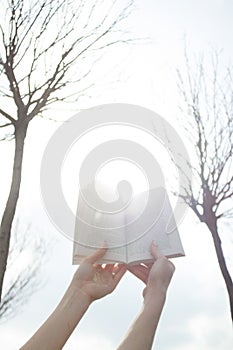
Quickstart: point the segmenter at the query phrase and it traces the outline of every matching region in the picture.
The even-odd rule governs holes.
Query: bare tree
[[[13,230],[9,252],[7,273],[6,274],[6,280],[4,284],[2,301],[0,307],[0,321],[3,322],[14,316],[20,310],[21,306],[27,302],[30,296],[42,286],[43,282],[39,277],[40,271],[45,261],[45,241],[41,238],[31,232],[31,227],[27,225],[26,229],[21,228],[17,220]]]
[[[227,266],[222,247],[221,236],[221,228],[218,221],[225,218],[229,219],[233,217],[233,169],[232,165],[233,157],[233,83],[232,68],[228,66],[225,70],[219,62],[219,54],[215,52],[208,57],[199,57],[195,64],[191,64],[187,53],[185,53],[186,68],[185,72],[178,71],[178,84],[182,99],[182,113],[185,118],[182,123],[189,137],[193,157],[192,164],[189,164],[192,170],[194,177],[193,183],[189,182],[189,185],[183,198],[194,212],[200,221],[206,224],[212,236],[217,257],[220,269],[225,282],[229,297],[231,316],[233,321],[233,288],[232,279]]]
[[[123,5],[117,0],[112,1],[106,0],[29,0],[1,0],[0,27],[0,77],[1,81],[0,88],[1,99],[0,114],[0,127],[6,130],[3,139],[15,139],[15,149],[12,180],[9,195],[2,218],[0,230],[0,297],[2,288],[8,255],[12,223],[14,218],[20,188],[22,164],[24,149],[24,144],[29,124],[36,116],[41,116],[52,104],[78,97],[85,92],[82,82],[91,73],[93,61],[98,58],[103,49],[120,42],[129,42],[119,26],[123,20],[127,18],[131,10],[133,0],[123,1]]]

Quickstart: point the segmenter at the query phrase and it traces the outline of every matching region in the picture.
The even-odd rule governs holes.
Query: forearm
[[[68,288],[66,293],[57,307],[47,320],[32,337],[20,350],[57,350],[62,348],[77,325],[88,308],[90,304],[85,295],[80,290],[76,290],[72,286]]]
[[[147,350],[151,349],[153,342],[154,337],[156,330],[160,317],[165,301],[165,293],[160,291],[160,292],[156,294],[153,298],[149,298],[146,300],[140,313],[136,319],[128,333],[123,341],[117,349],[118,350]]]

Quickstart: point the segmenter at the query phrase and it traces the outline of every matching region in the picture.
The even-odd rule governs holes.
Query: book
[[[104,240],[107,244],[107,251],[103,258],[96,263],[106,263],[110,264],[121,263],[130,264],[147,263],[155,261],[150,252],[151,241],[154,241],[163,254],[169,258],[179,257],[185,255],[169,199],[165,189],[161,187],[142,192],[134,196],[127,202],[123,195],[119,196],[118,200],[114,202],[107,202],[100,198],[91,185],[89,185],[83,190],[79,192],[79,196],[76,217],[74,237],[73,256],[73,264],[80,264],[83,258],[91,254],[97,249],[103,246]]]

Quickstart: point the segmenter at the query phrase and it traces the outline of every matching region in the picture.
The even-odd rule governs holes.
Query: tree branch
[[[11,121],[12,125],[13,124],[15,123],[15,119],[8,114],[8,113],[1,109],[0,110],[0,114],[1,114],[6,118]]]

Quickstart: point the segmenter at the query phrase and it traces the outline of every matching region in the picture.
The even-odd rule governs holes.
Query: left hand
[[[75,288],[81,291],[86,295],[90,303],[95,300],[103,297],[106,295],[111,293],[116,287],[126,271],[126,266],[122,264],[108,264],[104,266],[100,264],[96,264],[97,261],[103,257],[106,252],[107,248],[100,248],[95,252],[91,255],[85,258],[80,265],[75,274],[71,283]]]
[[[153,300],[158,292],[165,294],[167,290],[174,272],[175,271],[175,267],[171,261],[170,261],[163,255],[155,244],[156,243],[151,243],[151,253],[155,260],[154,263],[152,263],[141,265],[142,264],[130,266],[127,269],[146,284],[145,290],[144,288],[143,292],[143,296],[145,301],[149,300]]]

